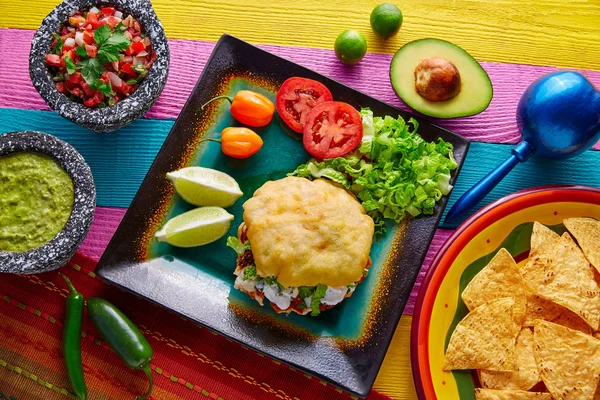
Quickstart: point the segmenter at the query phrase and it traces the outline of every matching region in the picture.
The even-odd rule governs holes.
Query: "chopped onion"
[[[144,50],[140,52],[137,55],[137,57],[146,57],[148,54],[148,52]]]
[[[122,61],[126,63],[132,63],[133,61],[133,57],[131,56],[123,56],[123,57]]]
[[[98,8],[94,7],[93,7],[89,9],[89,13],[90,12],[97,14],[101,11]]]
[[[78,46],[80,46],[84,45],[83,32],[81,31],[77,31],[75,35],[75,42],[76,42]]]
[[[132,34],[128,31],[130,30],[127,30],[122,33],[131,41],[133,38]]]
[[[118,71],[119,69],[119,62],[117,61],[115,61],[111,63],[112,66],[115,71]]]
[[[68,47],[74,48],[76,45],[76,40],[72,38],[69,38],[65,40],[64,45]]]
[[[128,27],[130,27],[133,21],[133,18],[130,14],[124,21],[123,19],[123,24]]]
[[[107,74],[110,80],[112,86],[115,87],[120,88],[122,85],[122,81],[115,73],[111,72],[107,72]]]
[[[121,11],[115,11],[114,14],[115,17],[118,18],[122,18],[123,14]]]
[[[133,42],[138,42],[142,40],[143,39],[139,36],[135,36],[133,39]]]
[[[144,65],[146,61],[145,58],[146,57],[134,57],[133,60],[133,65]]]
[[[143,42],[145,46],[145,47],[149,47],[151,43],[149,37],[146,36],[143,40]]]

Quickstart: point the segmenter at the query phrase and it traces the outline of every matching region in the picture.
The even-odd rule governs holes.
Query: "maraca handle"
[[[534,149],[528,142],[524,141],[518,144],[512,151],[511,156],[505,161],[490,172],[459,198],[450,210],[445,218],[445,222],[449,223],[457,219],[470,209],[478,204],[486,195],[490,193],[499,182],[519,163],[525,161],[533,154]]]

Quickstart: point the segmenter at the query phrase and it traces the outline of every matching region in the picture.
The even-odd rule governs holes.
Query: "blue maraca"
[[[600,138],[600,92],[580,73],[568,71],[549,73],[533,82],[523,94],[517,108],[517,124],[522,133],[522,141],[513,148],[510,158],[489,173],[459,198],[447,215],[445,221],[452,222],[481,201],[518,163],[526,161],[534,154],[541,157],[557,159],[573,157],[592,147]]]

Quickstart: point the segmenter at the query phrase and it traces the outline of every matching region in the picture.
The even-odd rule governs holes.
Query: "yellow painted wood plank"
[[[404,42],[425,37],[438,37],[454,42],[463,47],[481,61],[506,62],[600,70],[600,0],[457,0],[404,0],[398,3],[404,14],[404,24],[400,34],[387,42],[376,39],[369,26],[369,13],[381,0],[295,0],[154,0],[155,8],[165,27],[169,37],[214,41],[225,31],[249,42],[326,48],[330,50],[338,33],[347,28],[358,29],[366,35],[370,51],[381,53],[392,53]],[[0,0],[0,26],[35,29],[46,14],[57,4],[58,0]]]
[[[417,398],[413,382],[410,358],[410,328],[412,321],[412,317],[407,315],[403,315],[397,328],[381,369],[374,385],[374,389],[389,396],[395,400],[413,400]]]

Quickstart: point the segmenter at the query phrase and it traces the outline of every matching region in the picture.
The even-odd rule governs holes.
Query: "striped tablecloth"
[[[488,110],[474,117],[435,122],[474,141],[449,203],[448,209],[463,192],[509,154],[511,146],[520,139],[515,120],[515,107],[523,90],[539,76],[559,68],[580,69],[595,85],[600,86],[600,2],[596,0],[538,0],[525,2],[518,0],[405,0],[398,4],[404,14],[404,23],[399,35],[386,42],[376,39],[369,26],[369,13],[379,1],[319,0],[274,1],[246,0],[157,0],[153,2],[170,40],[171,68],[167,85],[161,97],[144,118],[111,135],[99,135],[81,128],[52,113],[31,85],[28,74],[28,53],[33,32],[56,4],[56,0],[0,0],[0,133],[26,129],[41,130],[67,140],[81,152],[92,168],[98,191],[98,207],[93,227],[81,249],[82,255],[69,268],[83,272],[95,282],[81,285],[101,284],[93,277],[93,261],[100,257],[201,72],[214,44],[222,33],[229,33],[333,78],[388,103],[407,109],[395,95],[389,83],[388,73],[391,56],[403,43],[423,37],[436,37],[451,41],[463,47],[479,60],[490,76],[494,87],[494,98]],[[42,353],[60,358],[60,343],[49,337],[46,344],[28,339],[27,332],[33,326],[40,331],[51,329],[48,323],[60,325],[63,311],[45,300],[46,292],[60,292],[57,280],[35,276],[0,279],[0,345],[0,398],[36,399],[68,396],[60,361],[34,372],[26,369],[28,360],[40,358]],[[164,382],[155,394],[156,399],[187,398],[260,399],[333,397],[337,392],[311,391],[282,372],[273,372],[258,383],[252,362],[239,362],[233,367],[219,362],[220,352],[205,347],[204,342],[172,331],[184,342],[176,342],[162,331],[146,330],[152,344],[160,349],[179,348],[185,354],[203,355],[210,363],[198,356],[186,367],[186,377],[174,375],[155,364],[154,372],[187,390],[171,389]],[[534,159],[516,168],[483,202],[488,203],[511,192],[528,187],[553,183],[569,183],[600,186],[600,153],[594,150],[571,160],[558,162]],[[409,339],[411,317],[421,280],[437,250],[453,231],[451,226],[442,226],[437,232],[374,388],[377,392],[396,399],[414,399],[415,395],[410,368]],[[337,33],[349,28],[361,30],[368,40],[370,51],[361,63],[351,67],[340,64],[331,50]],[[125,399],[124,391],[99,391],[98,398]],[[29,380],[40,384],[25,397],[16,395]],[[138,376],[137,388],[144,383]],[[192,385],[194,379],[203,385]]]

